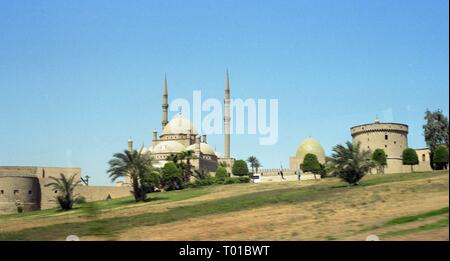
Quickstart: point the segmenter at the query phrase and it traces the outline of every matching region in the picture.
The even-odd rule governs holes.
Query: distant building
[[[302,143],[298,148],[296,152],[296,155],[290,158],[290,168],[291,170],[295,170],[299,169],[301,164],[303,163],[304,157],[308,154],[315,154],[318,159],[319,163],[324,164],[325,164],[325,152],[323,148],[319,142],[315,139],[310,137],[310,138],[305,139]]]
[[[52,208],[56,206],[55,196],[59,193],[50,187],[45,185],[53,181],[50,177],[60,178],[60,174],[67,176],[75,175],[75,181],[80,181],[81,173],[81,168],[75,168],[53,167],[31,166],[0,166],[0,214],[9,213],[16,213],[24,210],[24,212]],[[88,201],[101,200],[105,199],[109,196],[115,198],[127,196],[131,195],[129,189],[125,187],[97,186],[85,186],[81,185],[76,187],[75,194],[83,197]]]
[[[167,157],[173,154],[179,154],[191,150],[193,154],[190,162],[196,171],[206,174],[214,174],[220,163],[226,163],[228,172],[231,173],[231,168],[234,160],[230,155],[230,124],[231,118],[226,115],[230,115],[230,96],[229,77],[227,71],[226,76],[224,108],[225,113],[224,122],[224,156],[214,150],[212,146],[208,144],[206,135],[201,135],[193,124],[187,119],[180,114],[176,115],[172,120],[168,121],[168,92],[167,79],[164,80],[162,106],[162,134],[158,136],[156,129],[152,132],[152,142],[150,146],[142,149],[142,153],[150,153],[156,161],[155,167],[163,167],[167,161]],[[133,142],[130,137],[128,144],[128,150],[133,150]],[[128,185],[131,183],[129,179],[117,185]]]
[[[383,123],[376,119],[374,122],[355,126],[350,129],[353,143],[360,142],[362,150],[367,150],[372,152],[377,149],[383,149],[386,155],[387,161],[387,165],[384,171],[386,173],[403,173],[410,172],[411,170],[410,166],[404,166],[402,156],[404,149],[408,148],[408,125],[400,123]],[[431,171],[430,158],[430,150],[426,148],[424,149],[415,149],[419,160],[419,164],[414,166],[414,171]]]

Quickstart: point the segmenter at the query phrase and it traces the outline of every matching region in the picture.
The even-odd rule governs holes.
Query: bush
[[[413,165],[417,165],[419,162],[417,154],[415,150],[411,148],[408,148],[404,150],[402,155],[403,159],[403,164],[406,165],[410,165],[411,167],[411,172],[413,172]]]
[[[226,168],[222,167],[219,167],[216,171],[215,177],[216,179],[220,179],[222,180],[228,177],[228,174]]]
[[[377,172],[380,173],[384,173],[384,167],[387,166],[387,163],[385,151],[382,149],[377,149],[373,152],[372,156],[372,160],[377,164]]]
[[[441,170],[445,168],[449,162],[449,153],[447,148],[443,146],[439,146],[435,151],[433,154],[433,158],[432,161],[434,165],[435,163],[436,169]]]
[[[232,167],[232,171],[233,175],[238,176],[248,176],[249,174],[249,172],[247,164],[244,160],[236,160],[233,165]]]
[[[81,196],[77,197],[74,201],[75,204],[83,204],[87,202],[86,198],[84,196]]]
[[[320,172],[321,168],[320,164],[316,155],[314,154],[309,153],[305,155],[303,162],[301,165],[302,171],[305,172],[310,172],[316,174],[317,174]]]
[[[161,184],[164,189],[168,191],[171,190],[181,189],[182,187],[182,173],[180,169],[172,162],[167,162],[161,170]]]
[[[193,182],[187,183],[185,183],[184,187],[192,187],[190,188],[197,187],[215,185],[240,184],[238,183],[249,183],[251,179],[247,176],[237,177],[230,177],[220,178],[208,176],[208,177],[202,179],[198,179]]]

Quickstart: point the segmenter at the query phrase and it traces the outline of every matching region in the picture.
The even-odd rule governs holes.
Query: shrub
[[[74,201],[75,204],[83,204],[87,202],[86,198],[84,196],[81,196],[77,197]]]
[[[249,172],[247,164],[244,160],[236,160],[233,165],[232,167],[232,171],[233,175],[238,176],[248,176],[249,174]]]
[[[385,151],[382,149],[377,149],[373,152],[372,156],[372,160],[377,164],[377,173],[384,173],[384,167],[387,166],[387,163]]]
[[[249,183],[251,179],[250,178],[246,176],[241,176],[243,177],[239,177],[235,178],[240,182],[238,183]]]
[[[447,148],[441,145],[442,146],[438,146],[433,155],[433,158],[432,161],[434,165],[435,163],[436,169],[440,170],[446,168],[446,167],[449,162],[449,153]]]
[[[184,187],[197,187],[213,185],[221,185],[234,184],[245,183],[249,183],[251,179],[247,176],[234,177],[230,177],[220,178],[208,176],[208,177],[202,179],[198,179],[193,182],[185,183]]]
[[[413,172],[413,165],[417,165],[419,162],[417,154],[415,150],[411,148],[408,148],[404,150],[402,155],[403,159],[403,164],[406,165],[410,165],[411,167],[411,172]]]
[[[314,154],[309,153],[305,155],[303,162],[301,165],[302,171],[305,172],[310,172],[315,174],[319,174],[321,169],[321,166],[316,155]]]
[[[182,187],[182,173],[180,169],[172,162],[167,162],[161,170],[161,184],[165,190],[172,190],[181,189]]]
[[[222,180],[228,177],[228,174],[226,168],[222,167],[219,167],[216,171],[215,178],[218,179],[222,179]]]

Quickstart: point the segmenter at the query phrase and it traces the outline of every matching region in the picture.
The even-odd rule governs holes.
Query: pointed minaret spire
[[[225,96],[226,99],[230,99],[230,94],[229,79],[229,73],[227,68],[226,71],[226,81]]]
[[[162,113],[162,130],[167,125],[168,121],[168,106],[169,108],[168,101],[168,97],[167,82],[167,78],[165,74],[164,83],[163,94]]]
[[[230,123],[231,119],[230,110],[230,94],[229,81],[229,77],[228,68],[226,71],[226,84],[225,88],[224,111],[224,158],[230,158]]]

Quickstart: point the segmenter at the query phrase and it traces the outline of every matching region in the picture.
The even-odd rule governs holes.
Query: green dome
[[[325,161],[325,153],[323,148],[317,140],[312,138],[308,138],[303,141],[303,142],[298,148],[296,153],[296,157],[300,158],[302,162],[306,154],[310,153],[316,155],[320,163],[324,163]]]

